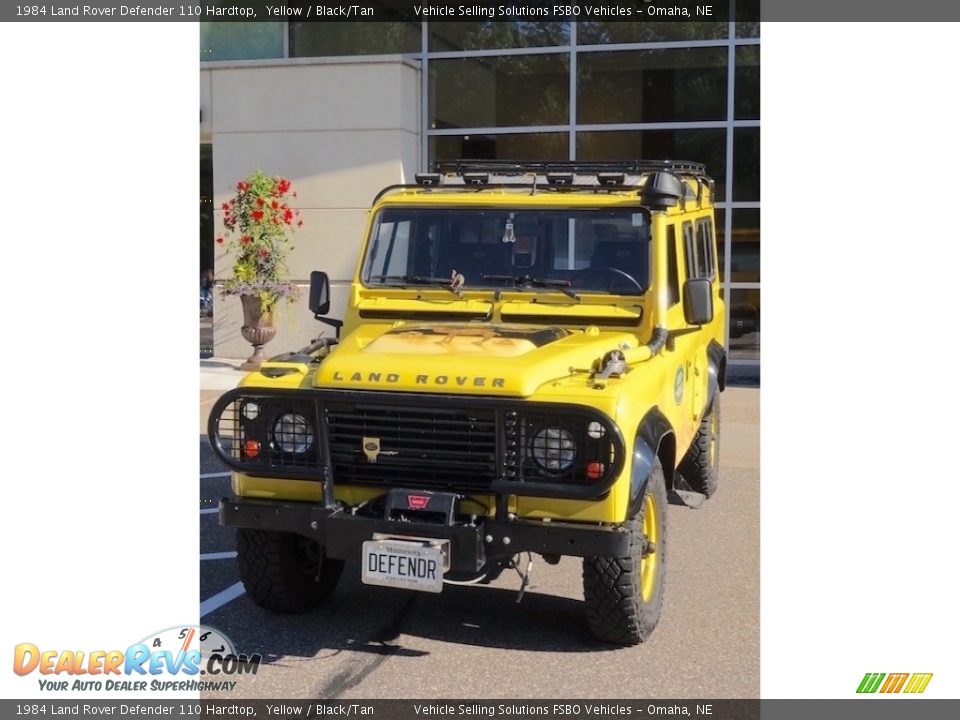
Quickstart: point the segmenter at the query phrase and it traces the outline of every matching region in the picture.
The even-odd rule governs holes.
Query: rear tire
[[[720,395],[718,391],[709,410],[702,420],[692,443],[680,464],[678,471],[693,491],[701,493],[708,498],[714,494],[718,486],[719,474],[720,430]]]
[[[640,512],[626,524],[630,534],[630,547],[628,556],[585,558],[583,564],[583,578],[586,615],[591,632],[600,640],[623,645],[636,645],[647,640],[658,623],[663,601],[665,575],[667,495],[663,471],[658,459],[650,475]]]
[[[240,575],[249,598],[260,607],[278,613],[303,613],[319,605],[333,592],[343,568],[343,561],[326,558],[322,547],[308,538],[292,533],[241,528],[237,530],[237,553]]]

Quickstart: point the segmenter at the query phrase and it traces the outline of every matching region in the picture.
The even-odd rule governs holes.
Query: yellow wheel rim
[[[643,532],[649,542],[653,544],[653,550],[645,552],[640,561],[640,584],[641,598],[644,603],[649,602],[653,596],[658,573],[660,536],[659,531],[659,509],[652,493],[647,493],[644,501]]]
[[[709,462],[711,467],[715,467],[717,460],[717,455],[718,437],[719,431],[717,415],[715,411],[712,414],[710,426],[709,453]]]

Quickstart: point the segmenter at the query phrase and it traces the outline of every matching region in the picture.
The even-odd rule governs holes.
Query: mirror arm
[[[334,329],[337,340],[340,338],[340,331],[343,325],[343,321],[333,318],[326,317],[315,313],[314,318],[322,323],[326,324]]]

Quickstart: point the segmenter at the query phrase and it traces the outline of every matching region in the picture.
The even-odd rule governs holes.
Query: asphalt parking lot
[[[200,434],[200,623],[222,630],[241,653],[261,653],[264,659],[257,676],[240,678],[232,693],[204,693],[204,697],[249,698],[743,698],[759,697],[759,389],[730,387],[723,395],[720,489],[699,511],[671,505],[668,512],[669,548],[665,604],[658,628],[646,644],[629,649],[598,644],[589,634],[582,616],[580,562],[566,558],[553,567],[537,559],[523,601],[517,604],[518,575],[506,572],[490,586],[446,587],[440,595],[362,586],[357,562],[348,566],[334,594],[322,608],[301,616],[274,615],[256,607],[243,595],[236,568],[233,532],[217,526],[216,502],[229,492],[229,477]],[[201,430],[209,407],[222,388],[201,390]],[[224,385],[230,381],[229,368],[224,368]]]

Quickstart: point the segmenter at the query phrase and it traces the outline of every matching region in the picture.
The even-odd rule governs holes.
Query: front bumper
[[[404,521],[355,515],[338,508],[332,509],[314,503],[229,497],[221,500],[219,507],[220,524],[225,526],[297,533],[314,540],[324,547],[326,556],[338,559],[354,559],[359,557],[359,547],[363,541],[372,539],[373,533],[450,540],[450,569],[454,572],[478,572],[498,560],[526,551],[547,555],[561,555],[581,557],[613,557],[629,555],[629,533],[625,527],[536,521],[480,519],[474,524],[442,524],[431,522]]]

